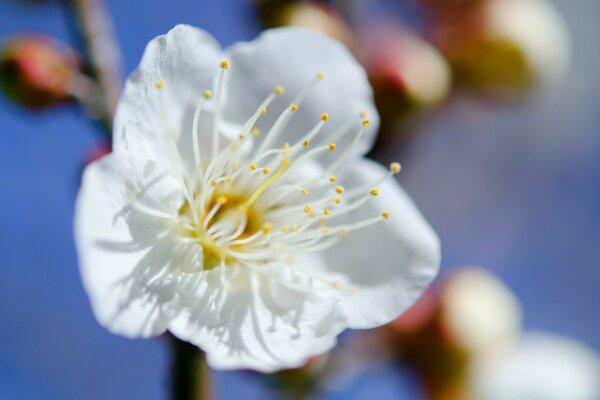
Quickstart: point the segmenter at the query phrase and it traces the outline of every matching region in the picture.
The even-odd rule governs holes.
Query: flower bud
[[[41,109],[71,100],[71,86],[78,69],[78,61],[74,53],[49,37],[37,35],[22,35],[10,39],[5,43],[0,55],[0,87],[8,97],[22,106],[33,109]]]
[[[259,14],[264,25],[269,27],[288,26],[295,26],[309,29],[341,41],[349,47],[353,47],[353,36],[348,26],[341,16],[337,13],[335,9],[324,4],[319,4],[307,2],[289,1],[267,1],[260,2],[258,6]]]
[[[392,125],[403,119],[408,115],[436,105],[447,96],[450,85],[450,70],[445,61],[435,48],[415,34],[396,24],[388,23],[367,30],[360,43],[359,57],[365,66],[375,92],[376,102],[381,115],[383,126]]]
[[[464,390],[464,379],[471,362],[474,358],[500,351],[508,347],[518,340],[521,327],[521,311],[517,300],[507,287],[493,275],[481,269],[471,268],[463,268],[453,273],[443,282],[429,291],[408,311],[381,331],[392,348],[419,370],[426,391],[434,398],[462,398],[458,393]]]
[[[535,88],[542,88],[561,81],[567,71],[570,49],[569,37],[563,19],[553,5],[546,0],[491,0],[468,12],[458,12],[445,14],[434,22],[433,34],[434,40],[449,61],[454,71],[457,82],[469,87],[493,94],[508,95],[521,94]]]

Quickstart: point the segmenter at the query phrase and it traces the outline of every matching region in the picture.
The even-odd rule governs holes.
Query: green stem
[[[206,400],[210,399],[210,371],[206,361],[204,352],[195,346],[171,336],[172,357],[171,380],[171,398],[174,400]]]

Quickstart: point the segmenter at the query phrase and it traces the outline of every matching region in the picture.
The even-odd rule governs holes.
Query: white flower
[[[552,335],[539,333],[529,333],[524,335],[518,346],[507,352],[490,357],[485,357],[474,364],[472,372],[473,400],[600,400],[600,358],[592,350],[581,344],[572,340]]]
[[[150,337],[167,331],[206,350],[209,363],[215,368],[249,368],[266,371],[301,365],[309,356],[331,349],[338,334],[347,327],[369,328],[391,321],[413,303],[438,272],[439,248],[437,237],[392,177],[401,167],[395,162],[387,169],[360,157],[369,147],[378,123],[365,73],[341,44],[316,34],[296,29],[271,30],[249,43],[241,43],[223,51],[206,32],[187,26],[179,26],[149,43],[138,69],[130,76],[118,107],[114,128],[114,153],[87,167],[77,205],[75,226],[82,276],[98,321],[113,332],[132,337]]]

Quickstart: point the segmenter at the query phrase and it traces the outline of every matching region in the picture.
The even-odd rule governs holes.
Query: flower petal
[[[118,156],[113,153],[86,167],[77,202],[75,217],[75,237],[77,244],[80,268],[84,285],[90,297],[93,309],[99,322],[113,332],[129,336],[150,336],[160,334],[165,330],[170,318],[175,281],[168,279],[167,269],[174,247],[168,234],[170,225],[165,220],[147,215],[132,208],[131,201],[137,199],[146,207],[162,213],[176,212],[180,191],[177,181],[161,172],[157,165],[151,162],[143,162]]]
[[[336,246],[323,253],[327,266],[328,272],[342,274],[346,276],[351,286],[349,290],[345,290],[346,296],[344,307],[345,313],[349,320],[349,326],[353,328],[369,328],[384,324],[396,318],[415,302],[437,274],[440,260],[439,240],[412,201],[392,177],[379,186],[379,194],[349,216],[354,222],[380,215],[384,211],[390,211],[390,219],[351,233]],[[341,180],[342,184],[352,187],[368,186],[389,172],[376,163],[365,159],[356,162],[346,170]]]
[[[350,143],[361,126],[361,112],[365,111],[372,123],[355,151],[365,153],[372,144],[378,123],[378,115],[373,104],[372,93],[365,71],[342,44],[332,39],[313,32],[297,28],[279,28],[263,32],[255,41],[237,44],[227,50],[231,63],[227,83],[228,96],[225,111],[225,119],[242,125],[256,110],[264,99],[280,84],[285,88],[284,94],[272,104],[267,114],[258,121],[263,131],[268,130],[281,112],[287,107],[304,87],[314,80],[317,73],[324,72],[324,79],[317,83],[294,114],[278,144],[296,142],[318,122],[322,113],[329,113],[329,119],[323,131],[319,134],[326,142],[333,132],[347,121],[356,120],[355,124],[338,144]]]
[[[221,51],[219,46],[209,34],[197,28],[185,25],[178,25],[166,34],[153,39],[146,48],[138,68],[130,75],[118,105],[114,126],[114,150],[118,152],[124,149],[133,149],[147,151],[150,158],[161,161],[165,158],[165,142],[168,134],[175,138],[184,133],[187,139],[191,137],[191,121],[195,108],[205,89],[212,89],[215,76],[219,69],[218,64]],[[157,88],[157,81],[165,85],[162,89]]]
[[[171,323],[169,330],[179,338],[197,345],[206,351],[209,364],[214,368],[223,369],[247,368],[265,372],[301,366],[310,356],[327,351],[335,345],[337,336],[345,327],[345,321],[340,308],[339,299],[330,288],[315,284],[297,274],[291,277],[288,268],[277,265],[273,269],[264,266],[254,269],[246,266],[215,268],[198,277],[197,285],[190,284],[181,290],[187,291],[190,306]]]

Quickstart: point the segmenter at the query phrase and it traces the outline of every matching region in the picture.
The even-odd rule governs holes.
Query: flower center
[[[223,60],[216,84],[216,92],[214,101],[210,90],[206,90],[196,108],[192,129],[194,167],[191,171],[182,160],[174,140],[168,135],[174,163],[178,168],[185,198],[174,219],[177,236],[182,241],[199,245],[202,249],[202,266],[184,268],[194,270],[241,265],[252,267],[273,263],[290,264],[284,261],[296,253],[319,251],[332,246],[353,230],[360,229],[389,218],[389,211],[358,222],[330,223],[340,216],[351,213],[379,194],[379,190],[371,185],[345,190],[334,173],[343,167],[363,136],[369,123],[364,112],[348,120],[327,136],[333,142],[357,128],[354,139],[343,148],[340,156],[332,159],[330,154],[337,150],[335,142],[323,143],[318,136],[330,117],[322,113],[314,127],[295,143],[276,145],[290,119],[294,115],[313,86],[323,79],[324,75],[320,73],[295,97],[290,105],[280,114],[263,138],[255,125],[259,118],[267,113],[268,106],[285,91],[277,85],[241,128],[238,137],[221,147],[221,135],[220,131],[225,72],[230,64]],[[199,120],[207,103],[213,102],[212,146],[209,152],[201,148],[199,142]],[[375,185],[400,171],[399,163],[392,163],[388,171]],[[315,176],[307,175],[306,166],[311,163],[323,166]],[[162,91],[167,83],[160,79],[155,86]]]

